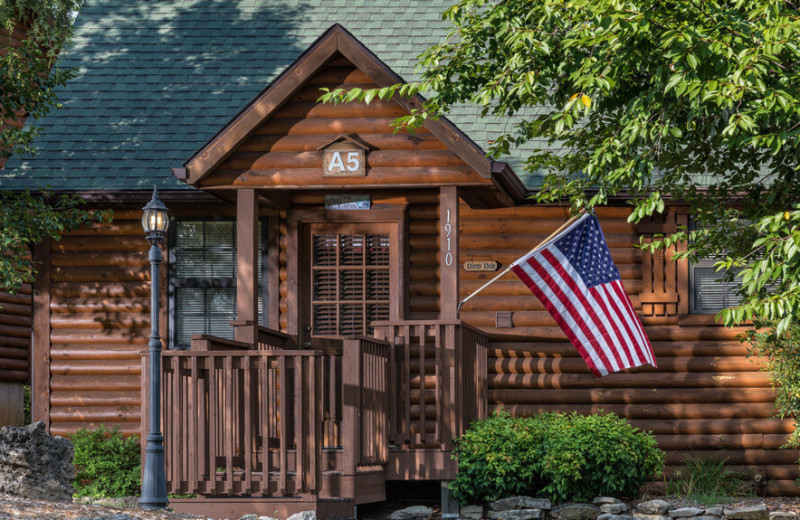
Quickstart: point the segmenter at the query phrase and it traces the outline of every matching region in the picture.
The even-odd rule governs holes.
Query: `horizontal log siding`
[[[139,352],[146,349],[150,331],[150,296],[148,249],[140,224],[141,211],[117,211],[113,223],[75,230],[52,245],[51,262],[50,297],[50,420],[52,435],[66,435],[83,427],[94,428],[103,423],[109,426],[118,426],[123,433],[139,433],[141,393],[140,380],[141,364]]]
[[[204,186],[236,185],[242,187],[316,189],[365,186],[378,187],[385,185],[416,187],[422,184],[454,184],[491,185],[490,181],[481,177],[426,129],[421,129],[412,134],[394,131],[392,124],[396,118],[407,113],[397,102],[374,99],[371,103],[320,104],[316,102],[322,93],[321,88],[376,88],[368,76],[343,58],[339,57],[332,60],[290,97],[288,101],[255,130],[214,172],[200,183]],[[372,148],[366,155],[366,177],[322,177],[323,147],[342,135],[355,134]]]
[[[658,368],[645,367],[595,379],[538,299],[511,273],[465,304],[460,317],[467,323],[480,327],[490,333],[488,368],[490,411],[501,407],[515,415],[526,416],[545,411],[614,412],[629,419],[634,426],[652,431],[667,454],[668,472],[675,471],[687,454],[728,456],[728,463],[761,474],[770,481],[765,492],[772,494],[799,494],[792,482],[798,475],[796,463],[800,450],[780,450],[792,428],[791,421],[775,420],[774,398],[767,373],[761,372],[761,360],[746,358],[747,347],[736,340],[737,331],[711,325],[679,323],[678,317],[645,317],[645,326],[655,352]],[[461,205],[461,260],[498,260],[502,269],[540,242],[567,219],[564,208],[525,207],[500,210],[473,210]],[[626,222],[627,209],[608,208],[597,211],[613,257],[636,309],[642,311],[637,297],[642,291],[642,254],[631,245],[639,240],[632,226]],[[461,270],[461,293],[463,298],[497,273],[466,272]],[[496,311],[512,311],[514,327],[499,329],[494,327]]]
[[[32,313],[32,288],[30,284],[23,284],[19,291],[15,294],[0,291],[0,382],[8,382],[25,383],[29,381],[29,362],[31,339]]]

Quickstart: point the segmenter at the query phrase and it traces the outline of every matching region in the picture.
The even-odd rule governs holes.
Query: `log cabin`
[[[458,309],[457,303],[543,239],[569,217],[566,206],[532,204],[538,178],[521,176],[524,148],[501,161],[485,156],[486,142],[502,124],[465,106],[413,133],[393,131],[391,121],[419,105],[420,98],[328,105],[317,103],[322,88],[383,86],[414,78],[414,57],[445,33],[440,17],[448,1],[307,2],[150,2],[87,0],[77,19],[74,43],[60,59],[79,73],[58,95],[64,107],[43,118],[35,157],[12,157],[0,175],[0,189],[43,189],[80,194],[91,207],[114,209],[114,222],[71,231],[62,240],[38,245],[39,275],[17,300],[0,294],[0,377],[5,381],[29,380],[33,390],[33,417],[58,436],[105,424],[129,434],[146,434],[150,281],[147,246],[139,220],[155,185],[172,216],[159,277],[159,321],[165,345],[162,355],[162,409],[168,492],[193,497],[171,499],[173,509],[223,516],[256,511],[278,517],[313,508],[322,517],[353,517],[355,506],[383,500],[400,483],[416,481],[436,486],[454,479],[453,441],[472,421],[502,408],[520,417],[546,411],[613,412],[654,433],[667,458],[667,475],[679,468],[687,454],[725,457],[729,465],[762,477],[761,493],[796,496],[798,450],[780,449],[794,425],[776,417],[768,373],[736,338],[741,331],[714,323],[715,311],[736,301],[706,263],[672,262],[675,249],[651,254],[634,247],[641,238],[673,230],[691,217],[678,203],[650,222],[631,225],[624,199],[597,210],[613,258],[652,343],[658,363],[595,379],[541,303],[511,273]]]

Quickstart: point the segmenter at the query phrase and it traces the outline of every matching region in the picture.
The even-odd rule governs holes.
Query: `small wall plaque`
[[[320,148],[323,152],[322,175],[328,177],[341,177],[366,176],[366,151],[370,148],[354,136],[340,136]]]
[[[325,210],[369,210],[371,206],[370,194],[325,194]]]
[[[496,271],[498,268],[498,262],[493,260],[484,260],[480,261],[466,261],[463,265],[464,271]]]
[[[496,311],[496,328],[513,328],[513,313],[510,311]]]

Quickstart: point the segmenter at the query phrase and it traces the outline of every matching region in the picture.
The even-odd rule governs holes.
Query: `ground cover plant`
[[[729,467],[722,451],[718,457],[705,457],[692,454],[684,456],[684,465],[666,483],[667,495],[690,499],[702,505],[710,505],[728,502],[735,498],[754,497],[753,480],[750,475],[743,472],[734,470]]]
[[[140,449],[139,438],[135,435],[124,437],[117,427],[109,428],[102,425],[95,430],[81,429],[71,436],[75,451],[74,464],[76,468],[75,495],[80,497],[85,496],[97,498],[120,497],[139,495],[141,486]]]
[[[646,479],[660,475],[664,464],[664,455],[651,434],[631,427],[626,420],[611,414],[542,414],[527,418],[514,417],[500,410],[487,419],[475,422],[456,442],[455,456],[458,461],[458,474],[451,487],[454,497],[463,504],[488,502],[502,497],[520,494],[548,498],[555,503],[590,500],[596,496],[635,497]]]

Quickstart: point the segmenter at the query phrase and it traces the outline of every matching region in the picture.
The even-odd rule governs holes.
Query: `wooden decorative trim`
[[[440,297],[440,311],[442,320],[458,320],[459,282],[459,202],[458,187],[450,186],[440,188],[439,206],[440,250],[440,282],[441,286]]]
[[[31,358],[32,390],[32,421],[43,421],[48,432],[50,428],[50,351],[51,347],[50,338],[50,274],[51,244],[49,239],[35,247],[34,255],[39,263],[38,272],[34,281],[33,300],[33,345]]]
[[[405,82],[402,78],[393,71],[349,32],[340,25],[336,24],[329,29],[287,69],[232,120],[208,143],[185,163],[185,172],[178,168],[172,170],[175,176],[191,185],[196,186],[230,155],[243,140],[250,136],[257,126],[269,117],[338,51],[365,73],[380,87]],[[494,163],[479,146],[447,119],[443,117],[425,122],[425,127],[454,153],[483,178],[492,180],[495,185],[489,205],[512,205],[515,200],[523,200],[526,191],[521,182],[506,163]],[[421,107],[425,100],[418,95],[408,99],[397,95],[392,99],[408,111]],[[476,201],[486,197],[477,197]]]
[[[236,245],[237,251],[237,281],[236,290],[237,312],[237,320],[249,322],[250,326],[235,327],[235,340],[252,343],[256,340],[255,328],[258,318],[258,274],[256,270],[258,263],[258,193],[253,189],[237,191]]]

